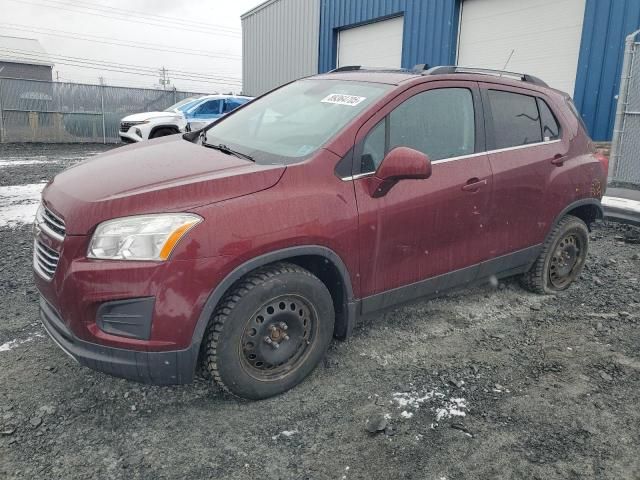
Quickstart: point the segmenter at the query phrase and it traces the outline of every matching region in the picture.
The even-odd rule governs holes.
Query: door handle
[[[481,180],[477,178],[472,178],[467,181],[462,187],[463,192],[464,191],[471,192],[475,192],[479,190],[482,186],[486,186],[488,183],[487,179],[483,179]]]
[[[562,166],[567,159],[568,158],[564,155],[560,154],[556,154],[551,161],[552,164],[556,166]]]

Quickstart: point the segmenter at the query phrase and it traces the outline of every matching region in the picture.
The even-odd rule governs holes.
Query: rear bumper
[[[56,311],[44,298],[40,296],[40,315],[44,328],[56,344],[71,357],[82,365],[114,376],[144,383],[161,385],[190,383],[193,379],[194,369],[198,354],[198,345],[193,345],[185,350],[154,352],[138,351],[109,347],[88,342],[78,339],[67,327]]]

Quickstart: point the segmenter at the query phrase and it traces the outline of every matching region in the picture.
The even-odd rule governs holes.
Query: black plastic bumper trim
[[[82,365],[98,371],[118,377],[149,384],[165,385],[172,384],[183,384],[192,382],[194,374],[194,366],[197,362],[198,348],[193,345],[189,348],[175,351],[155,352],[137,351],[103,346],[78,339],[66,326],[64,322],[55,310],[42,296],[40,302],[40,312],[41,320],[45,329],[59,347]]]

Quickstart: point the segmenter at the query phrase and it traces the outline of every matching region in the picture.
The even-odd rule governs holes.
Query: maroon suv
[[[497,277],[521,275],[526,286],[542,294],[566,289],[583,268],[588,248],[588,225],[601,215],[600,199],[605,181],[604,159],[598,157],[570,98],[532,76],[441,67],[425,71],[375,71],[352,67],[290,83],[244,106],[204,130],[113,150],[59,174],[44,190],[35,230],[34,267],[43,324],[56,343],[81,364],[117,376],[156,384],[189,383],[200,361],[219,385],[236,395],[256,399],[280,393],[299,383],[321,360],[333,336],[348,337],[358,318],[398,304]]]

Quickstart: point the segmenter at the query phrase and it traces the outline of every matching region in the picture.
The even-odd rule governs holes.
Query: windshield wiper
[[[216,144],[218,145],[208,143],[202,140],[202,145],[206,147],[215,149],[220,151],[228,155],[233,155],[239,158],[242,158],[251,161],[255,163],[255,159],[251,156],[238,151],[231,148],[223,144]]]

